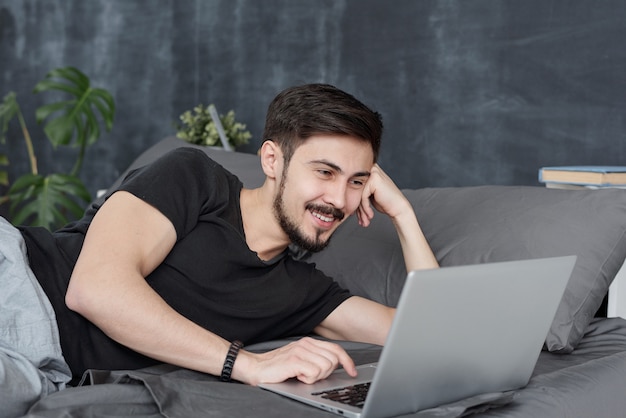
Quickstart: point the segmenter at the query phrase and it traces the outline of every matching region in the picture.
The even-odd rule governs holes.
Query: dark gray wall
[[[308,82],[327,82],[349,91],[383,114],[386,127],[380,163],[404,187],[473,185],[484,184],[535,184],[539,166],[569,164],[626,164],[626,1],[472,0],[474,1],[281,0],[165,1],[113,0],[0,0],[0,94],[16,90],[29,122],[44,98],[30,94],[31,87],[52,68],[73,64],[115,95],[118,107],[114,130],[90,150],[83,177],[92,190],[108,186],[139,153],[163,137],[174,133],[173,125],[179,114],[199,103],[215,103],[222,112],[234,108],[239,119],[247,123],[255,139],[244,151],[255,152],[259,144],[267,103],[286,86]],[[25,169],[23,143],[19,141],[9,145],[15,169]],[[42,161],[51,153],[40,136],[36,135]],[[14,123],[11,133],[20,134]]]

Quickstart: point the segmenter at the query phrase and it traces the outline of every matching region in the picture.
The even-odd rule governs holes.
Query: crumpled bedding
[[[223,383],[211,376],[168,365],[161,365],[135,371],[87,371],[80,386],[67,389],[41,400],[31,408],[28,417],[102,417],[106,416],[125,417],[304,417],[330,417],[334,415],[282,397],[255,387],[236,383]],[[616,417],[626,410],[626,320],[620,318],[594,319],[582,341],[573,353],[563,355],[542,352],[530,382],[526,387],[516,391],[481,395],[406,416],[415,418],[472,416],[479,417]],[[375,361],[380,354],[380,346],[356,343],[341,343],[358,364]],[[252,350],[264,351],[289,342],[284,340],[247,347]]]

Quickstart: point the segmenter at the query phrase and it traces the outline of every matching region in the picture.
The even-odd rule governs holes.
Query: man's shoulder
[[[197,161],[201,163],[205,163],[210,162],[216,165],[216,162],[212,159],[204,152],[201,149],[188,147],[179,147],[169,151],[165,153],[158,159],[156,161],[167,159],[177,161]]]
[[[162,158],[168,158],[191,169],[200,169],[198,168],[208,169],[213,171],[226,173],[229,175],[234,176],[235,175],[225,168],[208,154],[201,149],[189,147],[179,147],[164,154]]]
[[[216,192],[238,187],[239,183],[238,178],[224,168],[203,151],[199,149],[187,147],[180,147],[167,152],[152,162],[129,173],[117,190],[126,190],[138,196],[163,196],[169,200],[174,199],[174,194],[183,200],[193,195],[195,199],[203,200],[202,195],[206,198],[207,193],[212,195]]]
[[[184,172],[203,180],[218,177],[236,177],[201,149],[188,147],[179,147],[167,152],[151,163],[134,171],[140,173],[144,171],[152,172],[156,171],[165,175],[177,176]]]

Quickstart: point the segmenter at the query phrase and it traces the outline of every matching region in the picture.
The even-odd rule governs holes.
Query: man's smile
[[[313,216],[314,216],[325,222],[332,222],[334,218],[333,217],[323,216],[325,215],[318,213],[320,212],[312,212]]]
[[[342,221],[345,216],[344,212],[339,209],[328,206],[319,205],[313,204],[308,204],[306,208],[314,217],[327,224],[331,224],[335,221]]]

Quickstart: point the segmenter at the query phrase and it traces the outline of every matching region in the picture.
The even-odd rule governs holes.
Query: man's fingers
[[[340,364],[350,376],[357,376],[356,367],[352,359],[342,347],[337,344],[308,338],[304,341],[314,344],[320,351],[318,353],[324,356],[332,362],[332,369],[329,369],[324,377],[328,377]]]
[[[305,351],[301,353],[303,362],[310,362],[317,369],[311,373],[313,374],[317,373],[319,377],[317,380],[327,377],[331,373],[340,365],[348,364],[348,368],[353,363],[352,360],[342,348],[336,344],[307,337],[300,340],[296,343]]]
[[[357,210],[357,216],[359,221],[359,225],[365,227],[369,226],[371,220],[374,216],[374,212],[371,206],[372,203],[370,199],[372,195],[369,187],[366,186],[364,190],[361,198],[361,202]]]
[[[281,348],[281,354],[276,357],[282,362],[282,366],[286,366],[291,370],[285,378],[294,377],[303,382],[309,384],[327,378],[340,364],[352,376],[356,376],[356,369],[354,363],[347,353],[339,345],[307,337]]]

